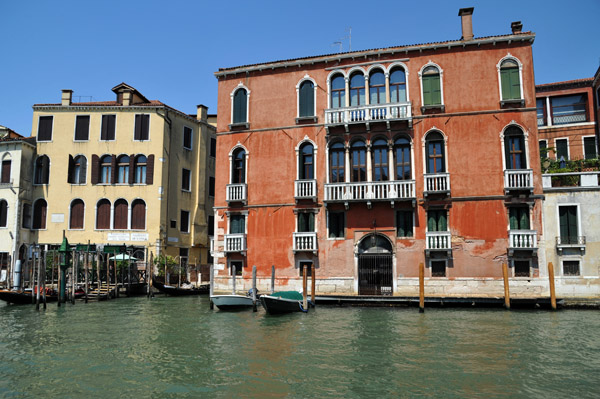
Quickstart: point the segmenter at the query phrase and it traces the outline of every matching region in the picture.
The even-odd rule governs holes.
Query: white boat
[[[221,295],[214,295],[210,297],[210,299],[216,307],[222,310],[232,310],[248,308],[253,306],[253,299],[251,296],[235,294],[225,294]]]

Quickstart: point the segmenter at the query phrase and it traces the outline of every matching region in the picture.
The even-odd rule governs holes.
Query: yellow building
[[[72,90],[63,90],[60,104],[34,104],[32,136],[36,136],[37,150],[33,168],[32,227],[40,244],[60,244],[64,231],[70,243],[92,243],[98,245],[126,245],[134,250],[136,258],[143,257],[146,251],[155,255],[165,253],[174,257],[180,257],[199,266],[208,264],[209,226],[213,224],[212,213],[214,192],[215,144],[215,128],[208,123],[207,106],[197,106],[197,115],[189,115],[170,107],[159,101],[147,99],[133,87],[122,83],[111,89],[116,95],[116,101],[88,102],[72,102]]]

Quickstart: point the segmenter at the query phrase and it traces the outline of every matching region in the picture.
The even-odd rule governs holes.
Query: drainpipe
[[[164,193],[166,193],[166,201],[165,205],[166,211],[166,216],[167,220],[165,224],[165,229],[167,237],[165,243],[165,253],[168,245],[168,229],[170,228],[169,209],[168,203],[169,203],[170,184],[170,180],[168,174],[171,170],[171,160],[170,156],[171,152],[171,136],[172,122],[168,115],[168,111],[165,110],[164,114],[160,113],[161,108],[157,108],[157,115],[164,119],[168,126],[168,140],[167,163],[167,175],[166,190],[163,190],[163,201],[164,199]],[[163,144],[163,151],[164,149],[164,142]],[[155,165],[156,167],[156,160]],[[162,172],[161,175],[162,178]]]

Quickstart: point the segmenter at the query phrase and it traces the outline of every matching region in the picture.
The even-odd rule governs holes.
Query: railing
[[[241,252],[246,251],[246,234],[225,234],[225,252]]]
[[[425,182],[425,194],[431,193],[446,192],[450,192],[450,178],[449,173],[439,173],[435,174],[424,174]]]
[[[515,169],[513,170],[504,170],[504,185],[506,190],[514,190],[533,189],[533,169]]]
[[[313,179],[309,180],[295,180],[294,195],[296,199],[312,199],[316,198],[317,194],[317,184],[316,180]]]
[[[584,110],[582,111],[575,111],[571,113],[563,115],[554,115],[552,119],[553,125],[559,125],[564,124],[577,123],[586,122],[587,118],[586,111]]]
[[[215,240],[213,236],[209,237],[209,241],[210,245],[209,250],[211,256],[215,256],[213,255],[215,252]]]
[[[426,249],[431,250],[447,250],[451,249],[451,232],[447,231],[441,231],[437,232],[426,232]]]
[[[301,233],[293,233],[293,251],[317,251],[317,238],[315,232],[303,232]]]
[[[600,173],[597,171],[593,171],[589,172],[578,172],[556,173],[542,174],[542,182],[544,190],[550,190],[554,189],[559,190],[579,190],[580,187],[600,187]]]
[[[586,244],[586,237],[584,236],[557,236],[556,239],[556,245],[558,246],[569,247],[578,247],[585,246]]]
[[[366,182],[352,183],[335,183],[325,184],[325,196],[324,200],[332,202],[337,201],[355,201],[386,200],[409,199],[415,198],[415,180],[404,180],[402,181]]]
[[[226,201],[229,202],[246,202],[247,198],[247,185],[244,183],[237,184],[227,184]]]
[[[537,231],[533,230],[509,230],[509,247],[516,249],[537,249]]]
[[[546,122],[546,118],[544,117],[540,118],[539,116],[537,119],[537,125],[538,127],[543,126],[545,126]]]
[[[411,105],[409,101],[405,103],[396,103],[356,106],[356,107],[325,109],[325,121],[326,125],[330,125],[376,121],[401,120],[408,120],[412,118]]]

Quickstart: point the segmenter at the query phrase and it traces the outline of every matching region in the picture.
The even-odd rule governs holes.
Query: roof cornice
[[[533,43],[535,36],[533,32],[526,33],[478,38],[469,41],[459,40],[415,45],[401,46],[334,54],[293,59],[228,68],[222,68],[213,74],[218,78],[244,73],[274,69],[292,67],[300,67],[306,65],[311,65],[316,63],[339,62],[348,59],[355,59],[358,57],[363,57],[376,56],[399,53],[403,53],[408,54],[409,52],[418,51],[442,49],[463,48],[467,47],[501,43],[519,43],[528,42]]]

